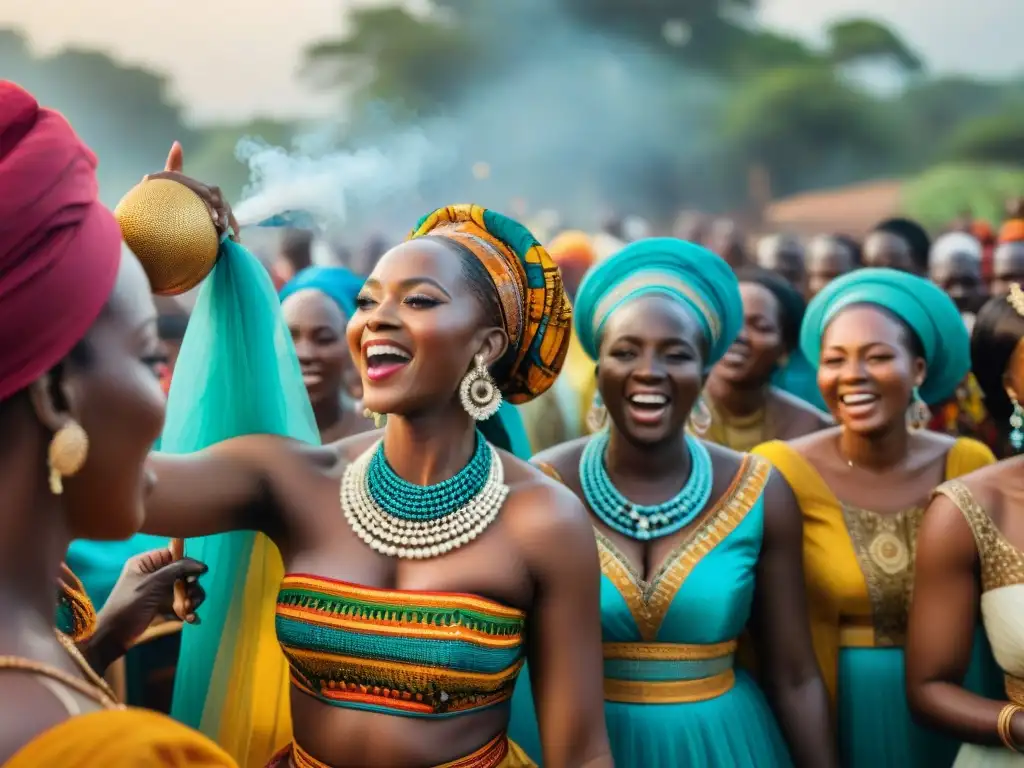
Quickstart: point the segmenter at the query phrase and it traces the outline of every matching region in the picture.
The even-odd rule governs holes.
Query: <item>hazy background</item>
[[[469,198],[523,215],[554,207],[566,222],[591,227],[607,212],[638,213],[664,223],[682,207],[755,214],[768,198],[876,179],[905,180],[907,209],[934,223],[968,205],[989,217],[1018,184],[1024,149],[1024,50],[1013,31],[1024,27],[1022,0],[440,0],[407,6],[382,0],[304,0],[289,4],[259,0],[90,0],[0,0],[0,75],[21,82],[66,113],[101,156],[103,195],[112,203],[143,173],[158,166],[171,139],[185,142],[187,171],[220,184],[234,196],[261,194],[270,207],[304,207],[344,213],[341,229],[355,239],[374,231],[399,232],[425,207]],[[234,157],[242,138],[263,140],[243,143],[244,163]]]

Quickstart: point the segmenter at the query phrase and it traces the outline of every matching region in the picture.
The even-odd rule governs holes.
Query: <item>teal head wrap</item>
[[[292,295],[303,290],[316,290],[326,295],[342,310],[347,321],[355,313],[357,296],[365,280],[344,267],[331,267],[311,266],[300,271],[280,289],[279,295],[282,302]]]
[[[736,276],[724,260],[701,246],[674,238],[650,238],[634,242],[595,266],[585,277],[578,290],[574,310],[576,333],[582,347],[592,359],[597,359],[600,341],[606,322],[613,312],[627,302],[644,295],[657,294],[679,300],[694,312],[701,326],[708,350],[705,368],[709,369],[723,356],[738,334],[743,323],[743,309]]]
[[[938,287],[926,279],[907,273],[886,268],[873,268],[852,272],[833,281],[810,302],[801,327],[800,348],[807,359],[816,368],[820,357],[820,349],[825,329],[840,311],[853,305],[868,304],[878,306],[894,314],[916,334],[923,350],[927,367],[926,379],[920,388],[921,399],[930,404],[940,403],[953,394],[970,370],[970,354],[969,335],[960,313],[952,300]]]

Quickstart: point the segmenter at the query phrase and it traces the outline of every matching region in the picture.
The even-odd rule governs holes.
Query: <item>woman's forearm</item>
[[[827,692],[821,677],[814,674],[799,682],[775,688],[769,688],[767,692],[781,729],[788,745],[794,765],[798,768],[838,768],[839,762],[831,721],[830,708]]]
[[[1002,746],[997,729],[998,717],[1008,702],[992,700],[975,694],[956,684],[940,681],[935,681],[920,686],[917,691],[908,688],[908,698],[911,711],[917,721],[926,726],[952,736],[961,741],[990,746]],[[1024,748],[1024,729],[1020,725],[1021,717],[1017,716],[1014,723],[1014,739]]]

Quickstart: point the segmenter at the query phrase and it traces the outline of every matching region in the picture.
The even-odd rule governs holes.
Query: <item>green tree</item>
[[[1018,108],[1011,111],[980,117],[963,122],[952,134],[947,143],[945,155],[950,160],[960,162],[1004,165],[1020,167],[1024,166],[1024,108]]]
[[[769,170],[775,194],[785,194],[807,187],[843,183],[870,176],[891,150],[891,137],[874,101],[867,95],[844,83],[827,67],[773,70],[747,82],[735,96],[724,115],[723,136],[731,155],[740,166],[733,170],[740,173],[755,163]]]
[[[899,36],[888,27],[874,20],[868,19],[849,19],[832,24],[827,31],[830,59],[838,65],[848,64],[867,59],[887,59],[893,61],[908,72],[920,72],[924,66],[923,62],[906,44]]]
[[[1024,171],[983,165],[948,164],[935,167],[909,181],[903,188],[903,207],[905,212],[930,227],[939,228],[945,226],[965,210],[970,210],[974,216],[993,222],[1004,219],[1006,200],[1021,195],[1024,190]]]
[[[191,144],[194,134],[184,123],[180,107],[169,97],[166,77],[150,70],[120,64],[102,52],[72,49],[41,59],[33,57],[19,34],[0,30],[0,70],[34,94],[42,104],[60,110],[100,159],[98,175],[102,195],[108,204],[113,204],[146,173],[161,169],[168,150],[175,139]]]
[[[348,31],[339,39],[327,39],[310,46],[306,52],[306,71],[325,87],[348,91],[354,84],[353,104],[357,109],[371,103],[384,102],[406,115],[427,113],[451,102],[457,91],[482,58],[482,51],[464,31],[457,19],[434,13],[423,17],[397,5],[356,9],[351,12]]]

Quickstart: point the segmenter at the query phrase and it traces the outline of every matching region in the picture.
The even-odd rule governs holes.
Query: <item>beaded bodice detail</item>
[[[935,491],[946,496],[958,507],[972,530],[978,551],[981,568],[982,589],[986,592],[1003,587],[1024,584],[1024,553],[1009,543],[971,493],[967,486],[955,480],[943,484]]]
[[[524,613],[488,599],[460,593],[418,592],[372,588],[303,574],[286,575],[276,605],[277,636],[290,666],[292,683],[328,705],[408,716],[432,717],[457,715],[502,703],[510,697],[523,661]]]

